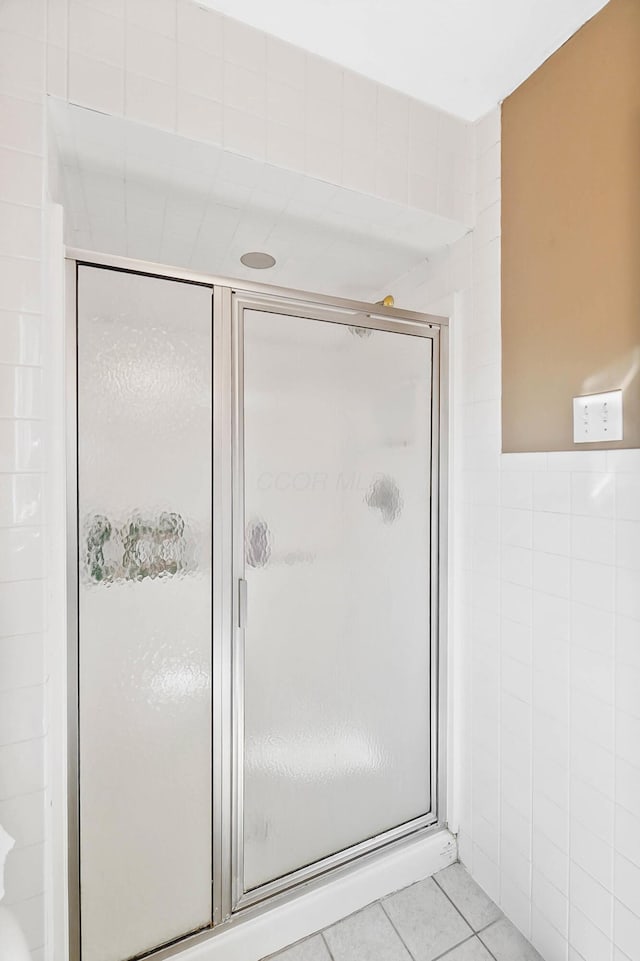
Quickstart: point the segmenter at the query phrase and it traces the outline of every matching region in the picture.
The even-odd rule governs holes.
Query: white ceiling
[[[202,6],[207,6],[435,106],[469,120],[477,119],[492,109],[605,4],[605,0],[195,0]]]
[[[66,243],[80,248],[194,269],[217,276],[263,281],[293,288],[365,300],[467,232],[467,226],[427,212],[363,194],[182,137],[50,98],[49,110],[57,144],[58,184],[55,198],[65,205]],[[265,250],[276,256],[276,266],[271,270],[255,271],[241,265],[240,255],[250,250]]]

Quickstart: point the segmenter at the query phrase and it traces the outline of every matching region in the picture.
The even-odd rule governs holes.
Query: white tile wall
[[[45,690],[43,639],[46,626],[43,503],[47,480],[47,447],[60,439],[47,437],[47,362],[42,315],[48,300],[43,292],[43,203],[47,193],[45,93],[106,113],[124,116],[207,143],[230,146],[247,155],[403,204],[410,198],[424,211],[471,223],[473,216],[473,171],[466,155],[471,147],[467,125],[269,37],[182,0],[5,0],[0,5],[0,675],[2,682],[0,721],[0,819],[18,839],[7,872],[7,898],[23,926],[36,961],[44,957],[45,927],[43,841]],[[105,187],[99,218],[110,227],[107,245],[121,249],[126,238]],[[176,219],[173,234],[157,250],[168,261],[181,254],[183,224]],[[111,146],[95,140],[94,151],[98,171]],[[68,216],[77,217],[84,202],[81,189]],[[155,229],[149,212],[149,234]]]
[[[449,309],[455,297],[457,393],[454,407],[458,559],[456,628],[465,642],[463,795],[460,800],[460,853],[475,875],[549,959],[640,959],[640,764],[637,747],[640,695],[640,594],[639,590],[640,452],[500,455],[499,302],[500,121],[496,111],[470,131],[465,124],[183,0],[5,0],[0,10],[0,502],[0,673],[4,687],[0,720],[0,818],[17,837],[6,888],[38,960],[44,944],[42,817],[44,724],[42,495],[47,439],[39,382],[42,364],[42,210],[44,176],[44,92],[218,144],[344,185],[472,224],[478,210],[477,234],[394,284],[397,302],[423,309]]]
[[[461,121],[235,21],[199,7],[191,0],[161,0],[157,7],[148,0],[127,0],[127,4],[100,0],[49,0],[48,65],[51,93],[110,114],[125,115],[150,125],[223,145],[256,159],[263,159],[396,202],[415,205],[448,218],[471,224],[474,216],[470,128]],[[63,62],[68,35],[68,71]],[[29,54],[37,62],[37,49]]]
[[[11,0],[0,7],[0,324],[0,821],[17,842],[7,862],[6,898],[23,927],[30,947],[36,952],[44,946],[44,760],[43,756],[45,675],[43,651],[44,607],[44,537],[42,505],[44,459],[42,337],[42,208],[44,164],[45,5],[39,0]]]
[[[500,454],[499,238],[500,127],[498,110],[476,125],[477,222],[470,258],[466,239],[436,262],[398,281],[396,298],[417,309],[455,309],[454,320],[461,333],[462,364],[453,411],[465,439],[461,476],[457,478],[464,550],[458,597],[469,609],[464,633],[467,702],[460,852],[472,872],[549,961],[640,960],[640,580],[640,451]]]

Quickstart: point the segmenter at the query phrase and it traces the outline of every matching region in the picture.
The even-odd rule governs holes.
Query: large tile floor
[[[479,888],[460,864],[454,864],[434,876],[393,894],[272,957],[272,961],[395,961],[510,961],[542,961],[541,957],[519,932],[504,916],[492,900]]]

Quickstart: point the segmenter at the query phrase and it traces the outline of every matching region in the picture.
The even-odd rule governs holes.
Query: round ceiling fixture
[[[241,262],[244,266],[255,269],[265,269],[273,267],[276,262],[275,258],[271,255],[265,252],[247,252],[240,257]]]

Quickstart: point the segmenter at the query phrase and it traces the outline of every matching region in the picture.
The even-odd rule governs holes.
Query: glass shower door
[[[82,961],[114,961],[134,957],[212,923],[211,602],[211,426],[212,288],[116,270],[79,265],[77,278],[79,787],[80,797],[80,904]]]
[[[283,878],[405,826],[421,826],[434,816],[432,730],[433,683],[432,506],[433,332],[420,336],[248,308],[240,311],[239,362],[243,404],[243,450],[240,477],[244,498],[244,568],[238,571],[247,590],[240,637],[244,673],[242,758],[240,769],[242,812],[239,904]]]

